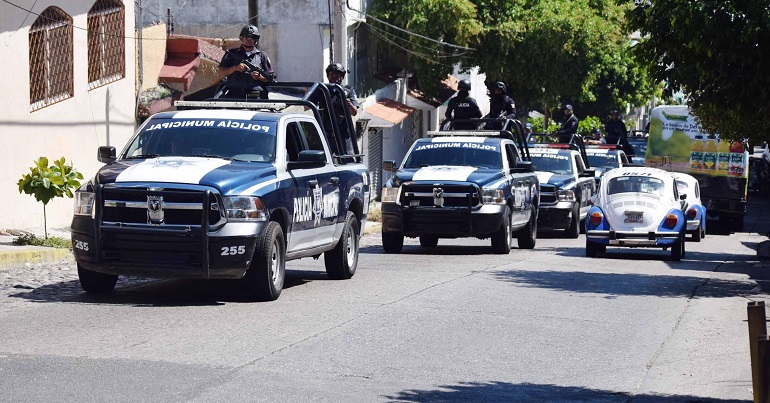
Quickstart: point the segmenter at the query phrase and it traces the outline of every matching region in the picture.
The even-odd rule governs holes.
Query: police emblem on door
[[[154,225],[158,225],[163,224],[164,220],[163,200],[163,196],[147,196],[147,220],[148,224]]]

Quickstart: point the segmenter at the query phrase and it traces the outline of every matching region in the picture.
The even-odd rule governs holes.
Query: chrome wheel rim
[[[352,226],[349,226],[347,231],[346,248],[346,259],[349,267],[354,266],[356,257],[356,252],[358,247],[356,234],[354,234],[352,230]]]
[[[278,240],[276,239],[273,244],[270,266],[271,268],[271,279],[274,286],[277,289],[281,287],[283,283],[283,273],[282,256],[280,252],[281,246]]]

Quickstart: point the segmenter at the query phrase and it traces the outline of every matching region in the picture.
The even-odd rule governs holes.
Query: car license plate
[[[643,221],[643,213],[641,212],[625,212],[626,217],[624,221],[626,223],[642,223]]]

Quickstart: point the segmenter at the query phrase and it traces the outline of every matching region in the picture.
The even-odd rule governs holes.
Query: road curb
[[[34,248],[32,249],[17,251],[0,251],[0,270],[6,270],[37,265],[44,265],[60,263],[65,260],[73,260],[72,252],[68,249],[54,248]]]

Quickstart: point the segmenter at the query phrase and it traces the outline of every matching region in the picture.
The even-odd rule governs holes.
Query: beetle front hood
[[[669,209],[662,206],[660,202],[660,197],[646,193],[624,193],[610,196],[609,201],[602,206],[607,221],[614,230],[621,231],[634,231],[643,232],[656,231]],[[640,214],[641,214],[642,223],[629,222],[629,219],[634,219],[633,215]]]

